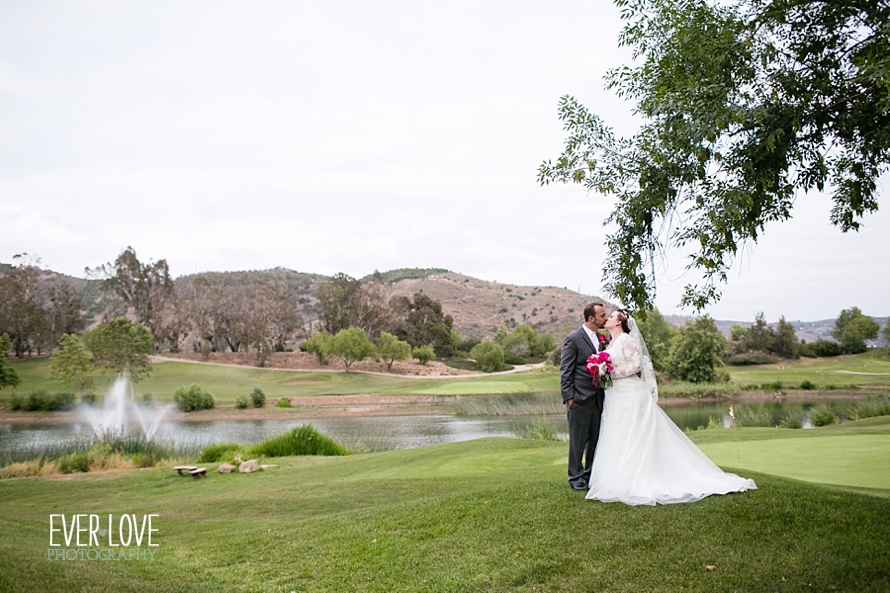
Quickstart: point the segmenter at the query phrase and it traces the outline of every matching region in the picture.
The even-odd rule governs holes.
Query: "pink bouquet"
[[[591,375],[595,387],[600,388],[606,388],[612,385],[611,374],[614,370],[611,358],[608,352],[604,351],[603,352],[592,354],[587,361],[587,368]]]

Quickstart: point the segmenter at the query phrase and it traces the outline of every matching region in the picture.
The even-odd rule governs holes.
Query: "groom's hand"
[[[567,407],[569,407],[569,409],[572,405],[574,400],[572,399],[570,399],[566,401]]]

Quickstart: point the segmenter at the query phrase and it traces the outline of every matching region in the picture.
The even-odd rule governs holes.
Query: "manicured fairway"
[[[735,471],[757,480],[758,491],[710,498],[693,504],[639,508],[588,501],[565,485],[565,443],[500,438],[338,458],[287,458],[267,460],[279,466],[256,474],[220,475],[208,464],[208,478],[196,481],[163,468],[40,479],[0,480],[0,591],[183,591],[305,592],[314,591],[486,591],[887,591],[890,587],[890,519],[886,498],[753,472],[735,465]],[[158,514],[155,560],[48,560],[49,514]],[[808,436],[768,439],[770,429],[740,429],[740,444],[768,447],[784,442],[808,441],[814,457],[836,446],[857,447],[878,434],[852,426],[844,431],[806,431]],[[692,435],[707,447],[735,447],[729,430],[708,430]]]
[[[789,438],[770,440],[750,441],[739,443],[737,452],[735,443],[727,442],[702,445],[702,449],[716,464],[743,468],[759,472],[785,476],[813,482],[890,490],[890,434],[866,434],[845,436],[826,436],[818,439],[804,438]]]

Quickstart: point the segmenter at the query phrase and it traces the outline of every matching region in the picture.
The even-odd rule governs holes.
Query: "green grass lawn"
[[[451,395],[510,393],[558,390],[559,378],[557,373],[537,370],[519,374],[474,377],[465,379],[408,379],[396,376],[384,376],[355,372],[299,372],[243,367],[235,367],[177,362],[159,362],[151,365],[152,373],[148,378],[135,385],[136,394],[151,393],[158,402],[172,401],[176,388],[197,383],[216,397],[219,403],[233,403],[236,396],[248,396],[254,387],[259,387],[271,398],[294,396],[360,394]],[[35,359],[12,363],[22,381],[15,391],[26,395],[39,387],[54,392],[64,391],[62,384],[49,378],[50,371],[49,358]],[[110,378],[97,382],[94,392],[103,393],[110,385]],[[0,404],[8,402],[14,391],[7,389],[0,392]]]
[[[728,429],[693,432],[693,437],[701,448],[715,463],[814,482],[862,488],[879,489],[890,495],[890,464],[887,459],[890,452],[890,417],[885,416],[810,430],[795,430],[771,428],[752,428],[740,430],[738,448]],[[702,432],[721,433],[717,435],[702,434]]]
[[[247,396],[254,387],[259,387],[270,397],[358,394],[448,395],[479,395],[559,391],[559,374],[553,367],[517,374],[473,377],[464,379],[412,379],[396,376],[385,376],[354,372],[297,372],[246,367],[232,367],[181,362],[159,362],[152,365],[152,375],[135,386],[136,394],[150,393],[160,402],[171,402],[178,387],[197,383],[214,395],[219,403],[232,404],[236,396]],[[831,384],[839,387],[862,386],[890,386],[890,357],[884,348],[859,355],[817,359],[802,359],[773,365],[726,367],[737,386],[781,382],[788,388],[796,387],[805,379],[821,387]],[[13,362],[13,366],[23,381],[15,390],[21,394],[27,394],[39,387],[54,392],[64,391],[64,385],[49,379],[49,360],[44,358]],[[0,405],[9,401],[13,391],[5,388],[0,394]],[[110,379],[98,382],[94,391],[102,394],[110,383]],[[885,374],[863,375],[840,373],[840,370]],[[668,388],[664,391],[669,397],[672,391]]]
[[[890,587],[890,520],[886,490],[871,490],[879,496],[828,486],[752,472],[747,466],[768,466],[772,461],[760,452],[805,439],[810,446],[797,446],[798,463],[819,464],[826,451],[842,446],[848,451],[875,447],[872,438],[886,435],[887,418],[806,431],[807,437],[784,436],[796,430],[740,429],[741,465],[726,464],[757,481],[758,491],[710,498],[696,503],[643,508],[587,501],[565,483],[566,444],[502,438],[338,458],[284,458],[271,461],[280,466],[257,474],[221,475],[211,471],[206,480],[192,481],[164,468],[72,476],[67,479],[20,479],[0,481],[0,591],[248,591],[253,592],[334,591],[887,591]],[[154,539],[159,544],[154,561],[48,561],[49,513],[158,514]],[[727,445],[734,454],[732,430],[707,430],[692,434],[709,453]],[[870,472],[888,474],[886,462],[838,477],[836,482],[853,481]],[[851,457],[850,466],[866,460]]]
[[[890,386],[890,356],[887,348],[879,348],[857,355],[849,355],[827,358],[803,358],[796,360],[791,360],[776,364],[727,367],[732,380],[742,386],[753,384],[773,383],[780,381],[787,387],[797,387],[803,380],[808,380],[821,387],[828,385],[843,387],[858,385],[881,385]],[[853,374],[839,371],[851,371],[855,373],[874,373],[872,374]]]

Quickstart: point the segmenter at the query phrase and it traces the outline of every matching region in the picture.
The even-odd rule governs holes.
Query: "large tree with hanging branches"
[[[654,291],[654,260],[670,245],[690,251],[689,270],[701,272],[701,280],[687,285],[681,304],[700,310],[719,299],[730,268],[745,242],[756,242],[769,222],[789,220],[797,194],[812,190],[829,191],[834,204],[829,218],[843,232],[859,229],[863,215],[878,210],[877,180],[890,163],[890,0],[743,0],[711,3],[700,0],[616,0],[626,23],[619,44],[632,47],[635,64],[609,71],[606,85],[634,102],[643,122],[637,135],[619,139],[601,119],[569,95],[559,99],[559,117],[567,134],[564,151],[555,161],[545,161],[538,170],[539,183],[572,182],[617,198],[608,222],[617,229],[607,237],[606,289],[626,304],[642,309],[651,308]]]

